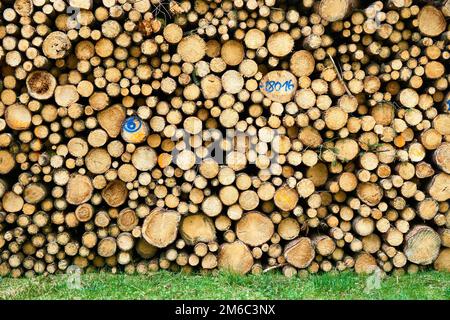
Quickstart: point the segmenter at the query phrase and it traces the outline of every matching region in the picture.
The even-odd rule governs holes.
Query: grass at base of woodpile
[[[410,275],[398,276],[390,276],[381,280],[378,288],[375,279],[357,275],[353,273],[311,275],[305,278],[296,277],[289,279],[278,273],[269,273],[259,276],[250,275],[246,276],[240,276],[222,273],[216,276],[188,275],[164,272],[160,272],[150,275],[134,275],[99,273],[86,274],[81,276],[81,288],[71,289],[67,275],[16,279],[6,278],[0,279],[0,299],[446,299],[450,299],[450,273],[441,273],[430,271]],[[367,290],[368,282],[375,283],[375,288]]]

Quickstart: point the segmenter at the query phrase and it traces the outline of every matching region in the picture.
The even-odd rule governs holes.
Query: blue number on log
[[[265,83],[261,83],[259,87],[261,88],[259,89],[265,89],[266,92],[270,93],[274,91],[278,92],[282,91],[286,92],[290,91],[294,89],[294,85],[291,80],[289,80],[282,83],[279,81],[268,81]]]

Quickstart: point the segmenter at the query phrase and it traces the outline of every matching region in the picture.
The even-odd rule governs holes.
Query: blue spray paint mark
[[[139,117],[135,116],[132,116],[130,117],[124,121],[123,126],[123,130],[129,133],[133,133],[138,131],[142,126],[142,121]]]

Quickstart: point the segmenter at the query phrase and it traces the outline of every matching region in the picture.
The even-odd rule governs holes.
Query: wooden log
[[[91,179],[87,176],[78,174],[73,174],[69,179],[66,188],[66,199],[68,203],[75,205],[79,205],[88,201],[92,197],[93,187]]]
[[[427,36],[432,37],[438,36],[445,31],[446,27],[446,22],[441,10],[431,5],[427,5],[420,10],[418,17],[418,25],[420,32]]]
[[[218,258],[218,266],[220,269],[229,271],[235,273],[240,274],[244,274],[248,273],[251,269],[253,265],[254,261],[250,251],[248,247],[244,243],[240,241],[235,241],[235,242],[223,244],[220,248]]]
[[[347,14],[350,8],[351,1],[345,0],[321,0],[318,6],[319,6],[318,11],[321,17],[326,20],[331,22],[340,20],[344,18]]]
[[[34,98],[40,100],[46,100],[52,97],[53,93],[54,94],[57,83],[56,78],[52,74],[45,71],[39,70],[40,71],[35,71],[29,74],[26,80],[26,84],[29,95]]]
[[[438,256],[434,262],[434,268],[439,271],[443,271],[448,272],[450,271],[450,250],[449,248],[445,248],[440,252]]]
[[[428,265],[434,262],[439,254],[439,250],[441,243],[439,235],[431,228],[427,226],[423,225],[417,225],[406,235],[405,239],[405,243],[404,252],[408,260],[416,264],[423,265]]]
[[[185,217],[181,220],[180,227],[180,233],[184,241],[189,245],[194,245],[200,242],[205,242],[207,243],[216,240],[216,230],[212,219],[205,215],[201,214],[195,214],[193,215],[189,215]]]
[[[358,255],[355,261],[355,272],[359,274],[369,274],[375,271],[375,269],[377,266],[376,261],[374,257],[368,253],[365,253],[365,252]]]
[[[315,257],[315,253],[313,245],[310,239],[306,237],[301,237],[288,243],[285,247],[283,255],[288,263],[300,269],[308,267]]]
[[[124,182],[120,180],[116,179],[108,183],[104,189],[102,191],[102,197],[109,206],[114,207],[118,207],[125,203],[126,200],[128,196],[128,190]]]
[[[437,175],[433,176],[433,177],[428,187],[428,192],[433,199],[437,201],[445,201],[449,199],[450,199],[450,177],[448,174],[444,173],[438,173]]]
[[[299,198],[298,194],[295,189],[292,189],[287,186],[283,186],[276,191],[274,198],[275,205],[279,208],[284,211],[289,211],[294,209],[297,204]]]
[[[121,106],[116,104],[99,112],[97,116],[98,121],[100,126],[106,131],[111,138],[115,138],[119,135],[121,131],[122,125],[125,119],[125,112]]]
[[[170,211],[156,208],[148,215],[144,221],[142,229],[143,230],[142,234],[145,240],[150,244],[158,248],[162,248],[166,247],[170,244],[175,241],[178,231],[178,227],[181,217],[179,213],[175,211]]]
[[[136,250],[139,255],[143,258],[146,259],[150,259],[152,258],[156,255],[158,248],[150,244],[143,238],[142,238],[137,241],[136,246]]]
[[[236,226],[236,234],[239,240],[240,240],[246,244],[254,247],[259,246],[266,242],[270,240],[274,232],[274,226],[271,220],[265,215],[259,212],[253,211],[252,212],[246,213],[238,222]]]

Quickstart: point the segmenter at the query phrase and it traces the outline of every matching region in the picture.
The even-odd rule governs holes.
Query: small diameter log
[[[236,234],[239,240],[243,241],[246,244],[252,246],[259,246],[266,242],[270,240],[274,232],[274,226],[271,220],[265,215],[259,212],[253,211],[243,215],[236,225]]]
[[[245,54],[244,49],[241,42],[234,40],[228,40],[222,45],[221,50],[221,57],[226,64],[230,66],[236,66],[240,64],[244,58]]]
[[[31,113],[28,108],[21,104],[14,104],[7,107],[5,111],[4,117],[7,125],[11,129],[20,131],[21,130],[25,130],[29,128],[31,124]]]
[[[441,245],[441,240],[438,233],[431,228],[427,226],[423,225],[417,225],[406,235],[405,240],[404,252],[408,260],[416,264],[423,265],[428,265],[434,262],[439,254],[439,250]]]
[[[288,243],[285,247],[283,255],[287,262],[296,267],[302,269],[308,267],[313,260],[315,256],[315,251],[312,243],[310,239],[306,237],[302,237]]]
[[[292,218],[285,218],[287,219],[283,219],[278,225],[277,228],[277,232],[282,239],[287,240],[292,240],[298,237],[299,234],[301,230],[300,224],[299,223],[296,219]]]
[[[4,150],[0,150],[0,174],[5,175],[3,174],[8,174],[14,168],[16,163],[14,158],[12,154],[8,151]]]
[[[161,209],[156,207],[146,218],[143,225],[142,230],[142,234],[145,240],[150,244],[156,247],[161,248],[167,247],[170,244],[175,241],[178,231],[178,227],[181,217],[179,213],[175,211]]]
[[[417,209],[417,213],[422,219],[426,220],[430,220],[434,218],[438,212],[439,208],[438,202],[433,199],[429,198],[427,198],[422,201],[418,203]]]
[[[86,222],[90,220],[91,220],[94,215],[94,209],[92,205],[88,203],[84,203],[80,205],[75,209],[75,215],[78,221],[82,222]]]
[[[226,243],[220,246],[218,257],[218,266],[220,269],[229,271],[235,273],[240,274],[244,274],[248,273],[251,269],[254,262],[253,257],[249,248],[243,242],[239,241],[235,241],[231,243]]]
[[[124,140],[129,143],[138,144],[144,142],[147,138],[149,134],[149,128],[147,124],[143,120],[136,116],[133,116],[128,118],[123,122],[122,126],[121,135]]]
[[[121,210],[117,218],[117,224],[120,230],[122,231],[129,232],[133,230],[138,224],[139,223],[139,219],[134,210],[133,210],[129,208],[124,208],[126,209]]]

